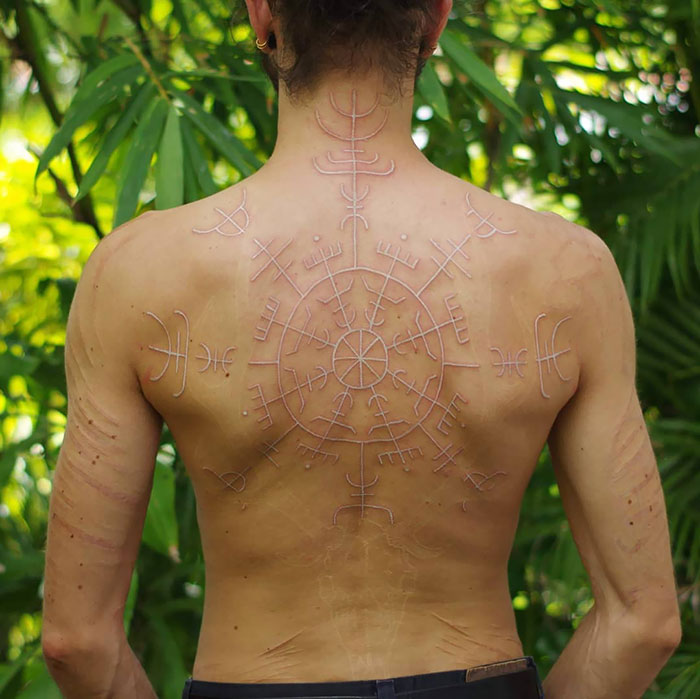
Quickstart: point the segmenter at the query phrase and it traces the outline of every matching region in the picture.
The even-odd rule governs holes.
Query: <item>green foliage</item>
[[[39,653],[43,559],[51,477],[65,426],[64,327],[76,281],[91,250],[108,229],[149,208],[167,208],[205,196],[254,172],[271,152],[276,136],[275,96],[258,63],[249,26],[232,22],[227,0],[0,0],[0,67],[3,133],[0,137],[0,653],[0,698],[59,697]],[[536,207],[549,208],[592,228],[609,243],[621,268],[638,322],[638,380],[665,487],[684,625],[684,641],[647,697],[694,698],[700,693],[700,643],[697,614],[700,573],[700,145],[700,0],[477,0],[468,12],[460,2],[437,51],[418,82],[415,128],[427,156],[439,167]],[[192,663],[200,624],[204,577],[193,491],[166,429],[154,476],[154,487],[124,620],[129,639],[162,698],[176,698]],[[510,566],[513,603],[523,644],[546,673],[592,603],[590,587],[572,539],[545,451],[527,491]]]

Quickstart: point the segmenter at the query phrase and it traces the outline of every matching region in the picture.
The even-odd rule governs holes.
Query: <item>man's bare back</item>
[[[203,201],[138,218],[104,240],[86,266],[69,317],[66,362],[69,391],[69,419],[52,495],[45,593],[45,651],[65,673],[66,633],[76,608],[108,644],[122,628],[123,607],[139,542],[162,420],[169,425],[195,490],[206,568],[204,616],[192,677],[213,682],[320,682],[400,676],[463,668],[522,656],[506,575],[522,497],[543,446],[549,441],[561,496],[597,600],[544,682],[551,699],[640,696],[678,641],[678,620],[662,489],[634,385],[634,329],[622,282],[608,248],[590,231],[502,200],[433,167],[417,149],[403,147],[374,91],[350,89],[331,91],[286,131],[292,134],[257,174]],[[152,690],[130,651],[119,652],[119,668],[145,697]],[[70,645],[107,656],[93,635]],[[63,685],[84,688],[89,680],[64,676]]]
[[[278,133],[273,155],[255,175],[203,201],[138,218],[104,239],[84,269],[69,315],[66,339],[68,418],[51,497],[45,577],[42,646],[53,675],[66,697],[153,698],[155,694],[123,631],[124,608],[141,537],[163,420],[171,429],[195,490],[206,569],[204,616],[194,668],[194,680],[241,683],[301,683],[388,678],[466,668],[522,656],[506,571],[522,498],[542,448],[548,442],[565,510],[596,599],[543,683],[547,699],[628,699],[641,696],[678,643],[680,628],[663,497],[656,464],[635,388],[634,326],[622,281],[607,246],[585,229],[501,200],[432,166],[411,140],[413,74],[400,69],[403,89],[388,95],[385,66],[369,61],[364,72],[333,43],[334,59],[348,58],[345,73],[319,63],[309,92],[280,91]],[[399,59],[395,26],[422,15],[408,66],[431,53],[450,14],[451,0],[436,0],[407,14],[397,2],[354,8],[332,3],[349,34],[370,29],[368,17],[384,17],[371,58]],[[269,64],[287,68],[312,47],[299,39],[296,13],[305,13],[310,26],[324,26],[317,8],[247,0],[251,22]]]
[[[249,682],[321,681],[399,675],[481,664],[522,655],[505,574],[522,496],[557,413],[577,389],[579,366],[576,345],[581,289],[572,283],[595,270],[596,253],[579,254],[590,243],[584,233],[563,230],[564,223],[507,203],[423,163],[405,163],[373,148],[372,133],[381,130],[384,109],[354,94],[335,95],[319,112],[320,147],[286,179],[278,169],[261,173],[211,198],[143,222],[150,232],[131,244],[133,257],[146,260],[148,284],[141,293],[138,370],[143,393],[170,426],[195,488],[207,571],[205,614],[193,677],[214,681]]]

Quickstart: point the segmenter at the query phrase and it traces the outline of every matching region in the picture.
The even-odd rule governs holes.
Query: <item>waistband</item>
[[[301,683],[226,683],[187,679],[181,699],[299,699],[303,698],[332,699],[544,699],[544,694],[534,659],[530,655],[469,668],[381,679]]]

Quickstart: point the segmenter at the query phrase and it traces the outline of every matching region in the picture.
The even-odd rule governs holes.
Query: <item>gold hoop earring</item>
[[[268,46],[268,42],[267,38],[264,42],[261,42],[256,38],[255,42],[256,46],[260,51]]]

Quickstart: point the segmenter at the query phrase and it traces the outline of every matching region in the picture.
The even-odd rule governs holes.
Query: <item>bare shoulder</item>
[[[94,277],[93,281],[107,283],[112,277],[126,274],[131,275],[137,271],[143,259],[140,254],[148,244],[153,242],[151,232],[157,230],[162,222],[162,212],[149,211],[119,226],[100,240],[91,253],[84,267],[82,277]]]
[[[91,253],[82,271],[71,310],[71,315],[78,319],[82,317],[84,326],[89,324],[102,339],[132,357],[138,327],[147,303],[162,296],[165,289],[177,282],[182,253],[179,239],[182,233],[183,211],[176,209],[147,212],[116,228],[99,241]]]
[[[169,277],[172,281],[180,263],[188,259],[188,243],[194,238],[203,222],[216,232],[217,225],[235,227],[236,213],[227,213],[229,202],[238,197],[245,196],[245,187],[236,186],[216,193],[208,197],[170,209],[157,211],[148,211],[116,228],[101,240],[92,253],[85,267],[84,273],[92,271],[98,276],[103,276],[106,270],[116,279],[141,285],[149,279],[154,281]]]

